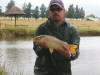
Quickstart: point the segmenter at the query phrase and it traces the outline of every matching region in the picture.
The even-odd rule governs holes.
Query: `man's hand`
[[[70,57],[71,55],[69,51],[66,46],[63,45],[62,48],[63,46],[64,50],[61,48],[57,49],[59,50],[57,51],[66,57]]]

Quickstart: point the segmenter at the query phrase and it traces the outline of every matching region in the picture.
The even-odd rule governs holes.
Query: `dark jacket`
[[[51,35],[57,37],[57,38],[66,42],[70,44],[73,44],[78,45],[78,49],[77,47],[76,52],[77,52],[76,55],[73,55],[69,58],[66,57],[62,55],[58,52],[55,49],[53,53],[54,54],[50,54],[49,50],[46,50],[46,48],[43,48],[39,46],[34,43],[34,44],[33,48],[36,54],[37,54],[37,58],[35,64],[34,71],[35,75],[71,75],[71,65],[70,61],[73,60],[74,60],[79,56],[79,44],[80,38],[76,28],[72,25],[65,21],[64,22],[61,26],[57,27],[54,24],[49,18],[48,21],[47,21],[39,26],[37,29],[37,30],[34,36],[37,36],[42,34]]]

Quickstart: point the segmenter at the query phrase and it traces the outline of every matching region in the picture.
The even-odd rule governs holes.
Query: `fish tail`
[[[77,45],[70,45],[69,50],[72,54],[76,54],[76,50],[75,50],[77,47]]]

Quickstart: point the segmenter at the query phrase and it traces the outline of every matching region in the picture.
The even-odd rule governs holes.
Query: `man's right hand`
[[[70,57],[71,55],[68,49],[66,49],[68,48],[64,46],[62,47],[66,50],[64,50],[61,48],[57,49],[57,51],[66,57]]]

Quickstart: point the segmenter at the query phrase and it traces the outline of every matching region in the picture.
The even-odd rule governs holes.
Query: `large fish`
[[[76,54],[75,48],[77,48],[77,45],[72,45],[74,44],[69,45],[68,43],[58,39],[56,37],[48,35],[39,35],[41,36],[37,36],[33,38],[33,42],[34,42],[38,45],[42,46],[43,47],[49,48],[51,54],[52,54],[54,49],[57,50],[59,49],[64,50],[69,50],[70,53],[75,54]],[[66,46],[67,49],[65,49]]]

